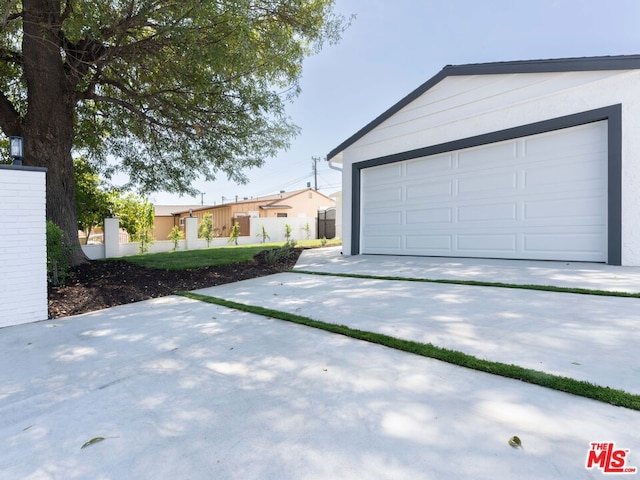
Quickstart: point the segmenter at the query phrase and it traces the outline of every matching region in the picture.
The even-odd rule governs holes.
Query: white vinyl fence
[[[250,218],[250,229],[251,235],[238,237],[238,245],[258,244],[262,242],[261,234],[263,225],[268,236],[267,243],[277,243],[285,241],[285,224],[291,225],[291,239],[296,241],[316,238],[316,219],[304,217],[296,218],[272,218]],[[89,259],[111,258],[139,254],[139,243],[135,242],[125,243],[120,243],[119,234],[119,219],[105,219],[104,230],[104,244],[82,245],[82,249]],[[191,218],[185,218],[185,239],[178,242],[178,250],[189,250],[207,248],[207,240],[197,237],[198,220],[195,216]],[[157,253],[171,251],[174,247],[173,241],[163,240],[150,243],[149,253]],[[210,243],[209,247],[218,247],[235,245],[234,241],[230,243],[228,237],[216,237]]]

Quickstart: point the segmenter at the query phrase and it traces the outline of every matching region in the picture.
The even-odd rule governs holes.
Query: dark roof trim
[[[437,74],[401,100],[328,153],[327,159],[333,158],[358,140],[437,84],[449,76],[474,75],[485,75],[527,73],[565,72],[580,71],[623,70],[640,69],[640,55],[626,55],[620,56],[585,57],[541,60],[499,62],[477,64],[455,65],[447,65]]]

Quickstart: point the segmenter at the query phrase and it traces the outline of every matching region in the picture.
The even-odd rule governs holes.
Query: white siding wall
[[[622,164],[622,219],[622,265],[640,265],[640,173],[640,70],[612,71],[456,76],[448,77],[357,141],[343,152],[343,213],[347,222],[343,234],[344,253],[351,252],[351,167],[353,163],[424,147],[443,143],[617,104],[622,104]]]
[[[0,327],[15,325],[47,319],[46,243],[45,230],[45,172],[14,168],[0,168]]]

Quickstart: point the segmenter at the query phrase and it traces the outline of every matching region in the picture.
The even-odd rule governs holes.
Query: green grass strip
[[[441,279],[416,278],[408,277],[384,276],[343,273],[318,272],[314,271],[300,270],[289,270],[289,273],[298,273],[312,275],[365,279],[397,281],[460,285],[467,286],[475,286],[530,290],[587,295],[635,298],[640,298],[640,293],[637,293],[580,288],[562,287],[546,285],[524,284],[515,284],[469,280]]]
[[[360,330],[341,325],[316,320],[302,316],[258,306],[254,306],[191,292],[179,292],[178,294],[188,298],[263,316],[299,324],[406,352],[446,362],[451,364],[540,386],[618,406],[640,411],[640,395],[632,394],[621,390],[604,387],[587,382],[508,364],[481,359],[461,352],[423,343],[401,339],[384,334]]]

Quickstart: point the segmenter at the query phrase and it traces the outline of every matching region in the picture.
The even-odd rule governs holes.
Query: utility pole
[[[200,192],[201,198],[201,206],[205,205],[204,204],[203,201],[204,193],[202,192]]]
[[[314,190],[316,191],[318,190],[317,183],[317,162],[321,159],[318,157],[312,157],[313,164],[312,165],[314,177]]]

